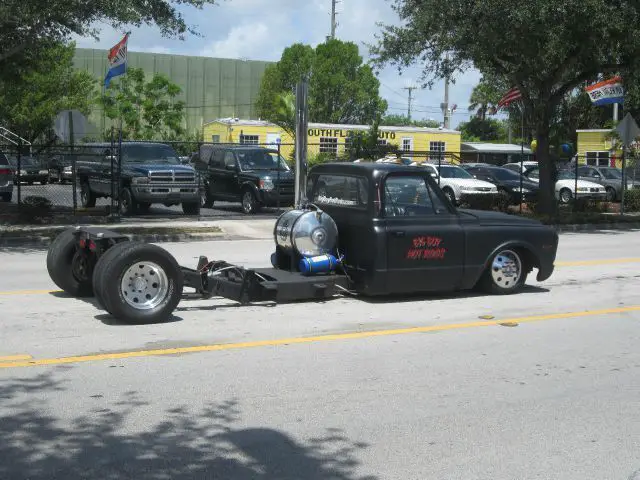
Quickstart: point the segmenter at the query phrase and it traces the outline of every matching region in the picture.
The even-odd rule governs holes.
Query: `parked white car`
[[[419,166],[427,169],[437,182],[439,177],[439,186],[445,194],[454,205],[458,205],[464,198],[470,195],[498,195],[497,187],[494,184],[474,178],[471,174],[459,166],[453,165],[437,165],[424,163]]]
[[[555,194],[556,198],[560,203],[565,204],[569,203],[576,195],[576,185],[575,174],[570,171],[558,171],[558,179],[555,185]],[[604,186],[594,182],[578,179],[577,182],[577,198],[588,198],[605,200],[607,196],[606,189]],[[533,181],[539,182],[539,167],[528,169],[526,176]]]

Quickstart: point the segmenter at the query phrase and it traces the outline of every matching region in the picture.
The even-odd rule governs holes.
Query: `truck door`
[[[450,290],[459,286],[463,276],[465,243],[464,232],[454,211],[446,202],[444,195],[426,181],[426,173],[421,175],[393,174],[388,176],[382,186],[383,214],[386,220],[387,254],[387,282],[389,293],[408,293],[426,291]]]

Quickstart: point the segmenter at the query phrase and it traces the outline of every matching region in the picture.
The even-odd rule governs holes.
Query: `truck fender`
[[[479,273],[478,277],[474,280],[479,281],[481,277],[489,266],[492,258],[500,251],[506,249],[516,249],[522,253],[523,261],[526,261],[526,267],[525,272],[528,273],[534,268],[539,268],[540,264],[541,264],[539,255],[535,247],[529,243],[521,240],[514,241],[508,241],[501,244],[490,252],[490,253],[486,258],[484,262],[483,267]]]
[[[250,181],[244,181],[241,185],[241,191],[242,191],[246,188],[250,188],[254,193],[258,199],[260,198],[259,194],[259,190],[256,184]]]

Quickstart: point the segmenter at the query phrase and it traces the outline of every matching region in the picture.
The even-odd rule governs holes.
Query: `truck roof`
[[[348,174],[358,174],[373,178],[377,178],[391,172],[397,173],[420,174],[428,175],[425,171],[415,167],[398,164],[386,163],[364,162],[357,163],[345,162],[331,162],[317,165],[310,169],[310,173],[328,173],[330,172]]]

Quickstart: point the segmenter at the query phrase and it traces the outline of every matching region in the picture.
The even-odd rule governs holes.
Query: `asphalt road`
[[[43,185],[38,184],[30,185],[23,184],[21,187],[20,197],[23,199],[29,196],[40,196],[49,199],[55,207],[73,207],[73,189],[71,184],[59,184],[55,183]],[[202,209],[200,217],[210,218],[248,218],[242,211],[240,203],[220,202],[216,202],[213,208],[208,208]],[[160,204],[153,204],[148,214],[135,216],[136,219],[141,218],[160,218],[167,217],[184,216],[181,206],[166,207]],[[277,208],[265,208],[251,216],[266,218],[271,217],[275,218],[278,214]],[[99,198],[96,203],[96,206],[108,206],[112,204],[110,199]],[[14,187],[12,203],[18,203],[18,194],[17,187]],[[79,190],[76,191],[76,205],[81,209],[81,202],[79,194]]]
[[[219,300],[182,302],[172,323],[148,326],[122,326],[87,302],[48,292],[55,288],[46,275],[43,251],[5,251],[0,253],[0,357],[0,403],[0,479],[330,479],[563,479],[640,479],[640,253],[640,232],[561,235],[557,269],[551,279],[538,285],[532,277],[526,292],[506,298],[466,294],[368,301],[344,297],[322,303],[241,307]],[[272,242],[259,240],[164,245],[181,263],[194,266],[200,253],[252,266],[267,265]]]

